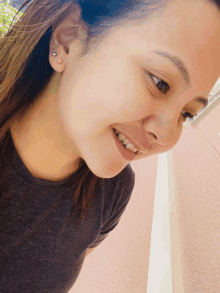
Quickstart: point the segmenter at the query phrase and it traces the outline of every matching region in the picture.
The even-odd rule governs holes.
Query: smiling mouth
[[[135,152],[135,151],[128,148],[126,146],[123,142],[123,141],[120,140],[118,136],[120,134],[116,133],[117,130],[113,128],[113,131],[117,139],[120,143],[125,149],[126,150],[132,153],[137,154],[138,154],[138,151]],[[131,144],[130,141],[129,143]]]
[[[136,152],[132,151],[131,150],[126,148],[126,144],[125,146],[121,140],[119,140],[118,135],[118,131],[116,129],[112,128],[115,135],[122,145],[123,145],[125,149],[130,151],[131,152],[135,153],[136,155],[141,154],[147,154],[149,151],[152,145],[152,143],[150,146],[148,150],[144,152],[140,151],[137,150]]]

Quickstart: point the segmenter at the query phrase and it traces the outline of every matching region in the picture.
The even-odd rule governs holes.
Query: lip
[[[125,134],[121,131],[115,128],[113,128],[113,132],[114,130],[114,129],[118,131],[122,134],[132,143],[139,153],[148,153],[149,150],[151,146],[151,144],[149,144],[147,150],[146,149],[143,151],[140,150],[140,147],[136,144],[137,143],[133,141],[129,136],[130,135]],[[144,149],[144,148],[145,147],[141,148]]]
[[[138,153],[138,152],[135,153],[131,151],[128,149],[126,150],[122,142],[119,140],[118,139],[113,129],[112,130],[113,136],[118,149],[119,150],[121,154],[126,160],[131,161],[135,158]]]

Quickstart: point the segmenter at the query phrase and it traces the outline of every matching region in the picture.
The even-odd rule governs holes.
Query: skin
[[[50,44],[50,52],[49,61],[54,71],[51,80],[40,94],[35,104],[21,120],[14,123],[11,128],[12,136],[18,152],[27,168],[35,177],[55,181],[64,180],[77,169],[79,157],[83,158],[92,172],[101,178],[112,178],[121,172],[130,162],[123,157],[117,147],[112,135],[113,126],[129,135],[138,145],[141,151],[147,150],[148,142],[152,144],[151,149],[145,154],[138,153],[135,160],[166,152],[173,148],[177,144],[182,132],[184,119],[181,113],[182,109],[196,115],[204,106],[193,100],[199,96],[208,98],[209,94],[220,75],[220,60],[219,56],[220,42],[220,13],[216,7],[205,1],[170,1],[164,10],[148,19],[145,23],[130,27],[114,29],[97,50],[84,55],[86,34],[82,30],[78,22],[80,11],[79,6],[74,6],[75,10],[71,17],[67,17],[53,32]],[[189,72],[191,83],[186,85],[180,73],[170,60],[150,51],[157,50],[165,51],[182,59]],[[146,72],[150,73],[168,83],[170,88],[166,95],[161,93],[153,81]],[[59,54],[55,59],[51,54],[54,50]],[[62,58],[63,62],[59,64],[56,58]],[[69,30],[75,25],[75,30]],[[79,36],[76,40],[76,30]],[[70,51],[65,51],[64,47]]]

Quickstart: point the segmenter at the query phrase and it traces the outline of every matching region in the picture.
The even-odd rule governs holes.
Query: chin
[[[100,178],[109,179],[114,177],[118,175],[130,162],[125,163],[121,162],[111,162],[110,165],[108,161],[106,165],[102,164],[87,164],[88,167],[93,174]]]
[[[90,169],[92,173],[96,175],[97,177],[105,179],[108,179],[116,177],[117,175],[121,173],[121,171],[126,167],[126,165],[123,169],[115,171],[114,169],[114,171],[108,170],[109,171],[103,170],[92,170]]]

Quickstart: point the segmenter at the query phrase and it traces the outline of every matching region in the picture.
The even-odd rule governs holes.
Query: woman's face
[[[111,178],[121,172],[132,159],[126,159],[122,154],[117,145],[113,128],[124,134],[135,144],[137,149],[146,153],[138,152],[132,160],[138,160],[153,155],[166,152],[175,146],[181,135],[184,119],[180,111],[186,111],[195,115],[205,106],[194,99],[203,97],[207,99],[212,88],[220,75],[220,13],[216,7],[200,0],[195,3],[188,1],[172,1],[162,13],[143,24],[116,30],[98,50],[83,56],[78,60],[77,66],[73,64],[74,48],[71,44],[67,63],[58,92],[59,102],[59,108],[66,132],[73,143],[73,148],[76,154],[84,159],[92,172],[101,178]]]

